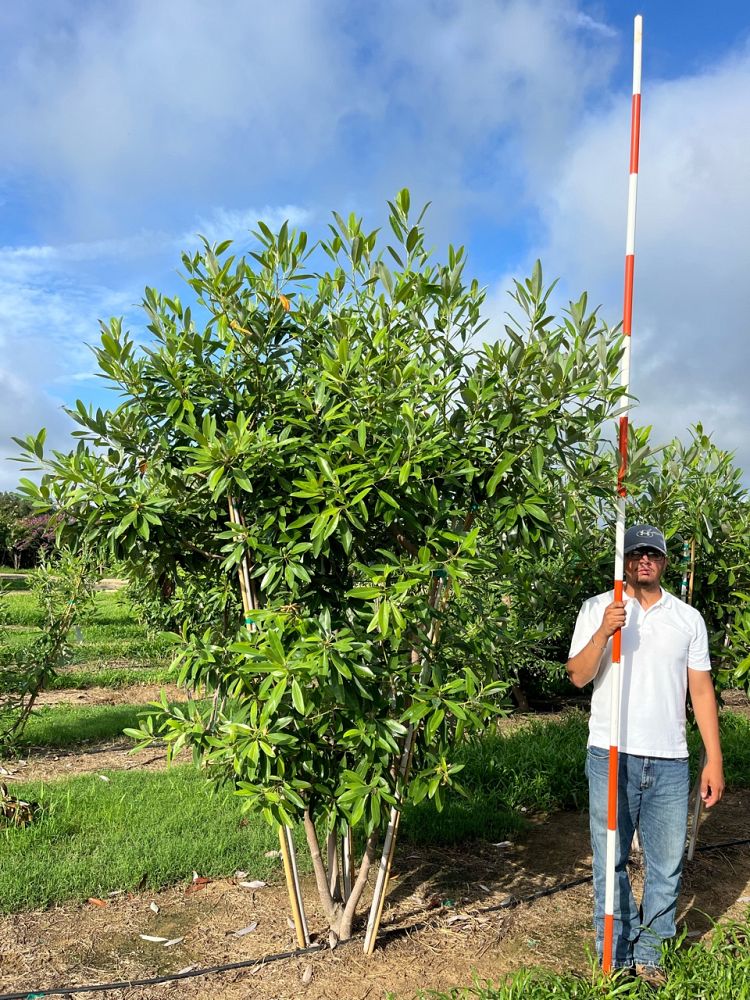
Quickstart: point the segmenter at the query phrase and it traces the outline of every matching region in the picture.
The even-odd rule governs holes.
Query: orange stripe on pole
[[[632,98],[631,131],[630,174],[638,173],[639,156],[640,124],[641,96],[640,93],[635,93]]]
[[[625,259],[624,307],[622,333],[626,336],[631,336],[632,326],[633,291],[634,277],[634,254],[628,254]]]
[[[617,629],[612,637],[612,661],[613,667],[620,664],[621,658],[621,629]],[[617,578],[614,582],[614,601],[622,601],[623,595],[623,581]]]
[[[614,930],[614,916],[611,914],[605,914],[604,921],[604,930],[603,953],[602,964],[605,971],[607,971],[611,968],[612,960],[612,953]]]

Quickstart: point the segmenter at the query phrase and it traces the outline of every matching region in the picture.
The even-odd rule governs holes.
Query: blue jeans
[[[688,759],[644,757],[620,753],[618,771],[618,833],[616,842],[613,967],[629,967],[635,964],[657,966],[661,965],[662,943],[675,935],[675,919],[685,845],[689,788]],[[608,779],[608,749],[589,747],[585,769],[589,781],[591,838],[593,854],[594,916],[597,953],[602,958],[605,891]],[[644,891],[640,907],[636,905],[626,866],[635,827],[639,830],[645,865]]]

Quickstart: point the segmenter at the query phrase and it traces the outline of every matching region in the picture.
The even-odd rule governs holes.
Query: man
[[[613,678],[621,682],[621,700],[614,920],[613,967],[635,968],[647,978],[659,979],[663,942],[673,937],[686,833],[689,785],[685,703],[688,690],[707,756],[707,763],[701,775],[700,793],[707,809],[720,800],[724,787],[717,707],[711,675],[705,622],[698,612],[663,589],[659,583],[667,565],[667,547],[661,530],[641,523],[626,530],[624,547],[625,601],[615,601],[611,591],[587,600],[579,611],[566,668],[573,684],[580,688],[594,680],[586,770],[589,782],[591,831],[594,871],[594,922],[598,955],[602,957],[607,831],[608,751],[610,736],[610,691]],[[644,890],[640,907],[636,906],[626,868],[631,841],[638,826],[645,862]],[[621,666],[612,670],[611,636],[622,628]]]

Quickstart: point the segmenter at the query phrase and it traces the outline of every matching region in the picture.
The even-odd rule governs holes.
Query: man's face
[[[666,566],[666,557],[656,549],[649,546],[641,546],[625,555],[625,571],[626,581],[632,585],[637,584],[645,587],[658,585]]]

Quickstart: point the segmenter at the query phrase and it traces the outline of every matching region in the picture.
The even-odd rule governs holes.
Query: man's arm
[[[696,720],[707,755],[707,762],[702,772],[700,792],[705,806],[709,808],[721,799],[724,789],[723,763],[719,735],[718,713],[713,683],[710,671],[692,670],[688,668],[688,684],[690,696]]]
[[[599,670],[601,658],[607,646],[609,639],[617,629],[624,626],[626,616],[624,602],[613,602],[605,609],[601,623],[584,647],[574,656],[567,661],[566,668],[571,681],[576,687],[581,688],[594,679]]]

